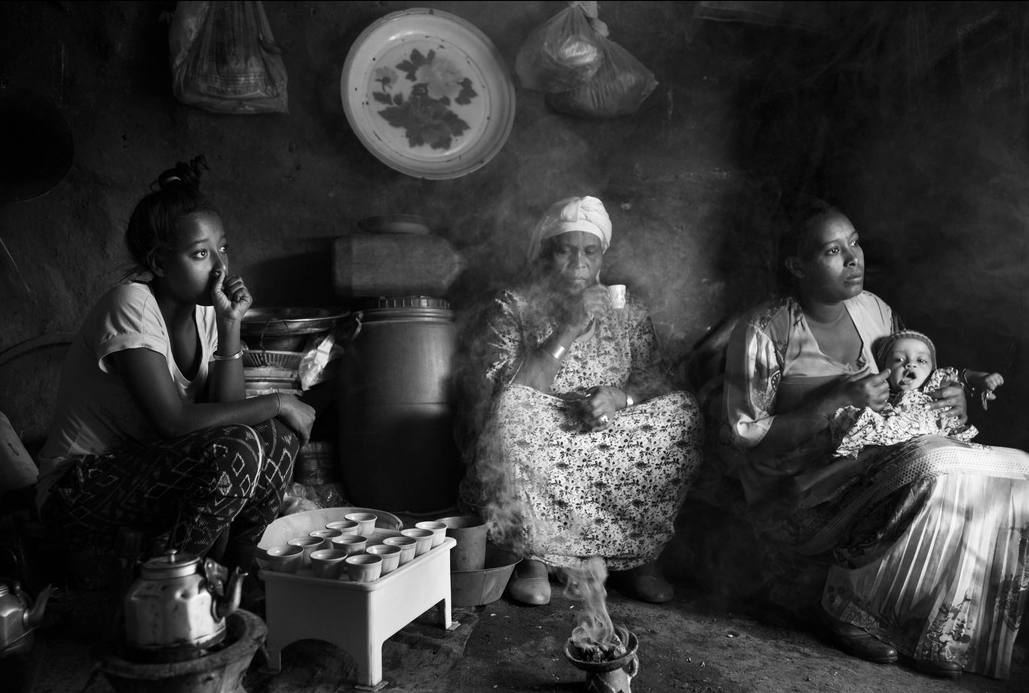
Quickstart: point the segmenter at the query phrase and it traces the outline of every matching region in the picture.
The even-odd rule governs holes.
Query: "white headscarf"
[[[590,196],[568,198],[558,201],[549,207],[536,227],[530,240],[527,255],[529,262],[534,261],[539,255],[542,241],[567,232],[580,231],[597,236],[602,241],[602,251],[606,252],[610,244],[612,233],[611,221],[602,202],[597,198]]]

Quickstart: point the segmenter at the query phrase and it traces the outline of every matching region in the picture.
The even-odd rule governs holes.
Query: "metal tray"
[[[241,337],[267,337],[271,338],[294,335],[314,334],[332,329],[341,320],[350,315],[349,311],[341,312],[329,309],[290,307],[251,308],[243,319],[240,329]]]
[[[510,70],[494,44],[480,29],[462,18],[437,9],[412,8],[385,15],[365,29],[352,45],[344,64],[341,77],[341,96],[345,114],[354,133],[376,158],[396,170],[417,178],[447,179],[465,175],[485,165],[501,150],[512,129],[515,112],[515,92]]]

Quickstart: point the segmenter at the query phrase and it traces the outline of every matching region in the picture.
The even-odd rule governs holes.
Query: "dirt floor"
[[[649,605],[631,601],[612,590],[606,603],[613,621],[630,629],[639,638],[639,671],[631,686],[635,693],[682,691],[705,693],[828,691],[873,693],[959,691],[978,693],[1029,692],[1029,639],[1024,630],[1017,645],[1010,680],[999,681],[967,674],[953,681],[930,678],[899,665],[876,665],[849,657],[833,648],[816,629],[763,608],[715,609],[706,595],[689,584],[676,583],[676,599],[668,605]],[[388,640],[383,650],[386,690],[415,693],[477,693],[493,691],[585,691],[586,674],[570,666],[561,652],[582,611],[582,603],[564,595],[556,583],[554,597],[547,607],[525,607],[504,598],[484,606],[452,610],[459,627],[447,633],[426,614]],[[114,689],[96,667],[95,652],[109,629],[114,608],[106,592],[62,592],[51,603],[30,654],[0,660],[0,690],[9,693],[110,693]],[[330,693],[353,690],[354,662],[344,651],[326,643],[307,639],[284,649],[282,671],[274,675],[263,669],[264,659],[259,651],[243,681],[248,693]]]

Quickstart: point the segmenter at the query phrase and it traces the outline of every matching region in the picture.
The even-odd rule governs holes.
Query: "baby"
[[[891,371],[887,380],[890,387],[890,396],[887,404],[879,413],[867,408],[846,407],[838,410],[830,422],[829,431],[837,447],[834,456],[856,457],[863,447],[889,445],[909,440],[922,435],[943,435],[968,442],[979,433],[974,426],[960,424],[956,418],[929,409],[927,405],[933,400],[929,394],[947,382],[958,382],[982,392],[982,404],[985,410],[988,400],[995,399],[994,391],[1005,382],[1000,374],[965,369],[959,374],[955,368],[937,368],[935,347],[926,335],[913,331],[899,331],[884,339],[877,353],[879,369]]]

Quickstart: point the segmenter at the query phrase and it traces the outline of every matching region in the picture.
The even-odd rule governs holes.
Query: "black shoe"
[[[912,668],[921,673],[937,677],[954,679],[959,677],[963,671],[963,667],[959,664],[955,662],[939,660],[935,661],[915,659],[905,660]]]
[[[849,654],[871,662],[887,664],[894,663],[898,660],[898,653],[895,648],[879,640],[861,628],[834,618],[823,611],[822,619],[839,648]]]

